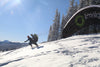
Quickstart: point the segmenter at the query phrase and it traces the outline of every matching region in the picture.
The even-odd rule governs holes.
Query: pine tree
[[[62,18],[61,24],[60,27],[60,31],[59,38],[60,40],[62,36],[62,32],[66,23],[64,18],[65,18],[63,13]]]
[[[48,41],[51,41],[52,35],[52,26],[50,26],[49,34],[48,37]]]
[[[55,17],[53,21],[54,21],[53,28],[53,38],[51,39],[56,40],[57,40],[59,35],[59,31],[60,21],[60,12],[59,14],[58,9],[56,9],[56,13]]]
[[[53,21],[54,22],[52,26],[51,28],[50,26],[49,36],[48,37],[48,41],[52,41],[57,40],[59,36],[59,32],[60,22],[60,12],[59,14],[58,9],[56,9],[56,12],[55,17]]]
[[[73,7],[74,5],[74,0],[70,0],[70,6]]]

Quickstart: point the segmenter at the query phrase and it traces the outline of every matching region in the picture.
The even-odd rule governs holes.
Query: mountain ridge
[[[24,47],[28,45],[27,43],[14,42],[12,42],[8,40],[3,40],[5,41],[0,41],[0,51],[5,51],[14,50],[19,48]]]

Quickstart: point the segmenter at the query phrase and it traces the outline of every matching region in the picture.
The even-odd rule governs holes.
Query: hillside
[[[18,49],[24,47],[28,45],[29,44],[25,43],[13,42],[6,40],[2,41],[0,41],[0,51],[6,51]]]
[[[31,49],[31,47],[29,46],[25,47],[15,50],[13,50],[5,52],[1,52],[0,55],[0,67],[100,67],[100,34],[96,35],[90,35],[78,36],[74,36],[64,39],[50,42],[39,44],[41,48],[37,49],[38,48]]]

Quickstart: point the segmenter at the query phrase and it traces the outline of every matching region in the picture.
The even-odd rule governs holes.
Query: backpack
[[[35,42],[39,41],[38,40],[38,35],[36,34],[33,35],[34,37]]]

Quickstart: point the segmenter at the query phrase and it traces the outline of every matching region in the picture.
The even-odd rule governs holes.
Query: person
[[[35,43],[36,42],[38,41],[38,37],[37,34],[33,34],[35,35],[31,34],[31,36]]]
[[[37,40],[38,42],[38,38],[37,34],[33,34],[35,35],[31,34],[32,40],[33,40],[33,44],[35,44],[38,48]]]
[[[24,42],[30,41],[29,42],[29,46],[30,44],[31,48],[33,48],[32,44],[35,44],[37,47],[38,49],[38,44],[34,42],[34,40],[29,36],[26,37],[29,38],[25,41]]]
[[[29,38],[25,41],[24,42],[30,41],[29,42],[30,47],[31,46],[32,49],[33,47],[32,46],[32,42],[33,42],[31,37],[29,36],[26,37]]]

